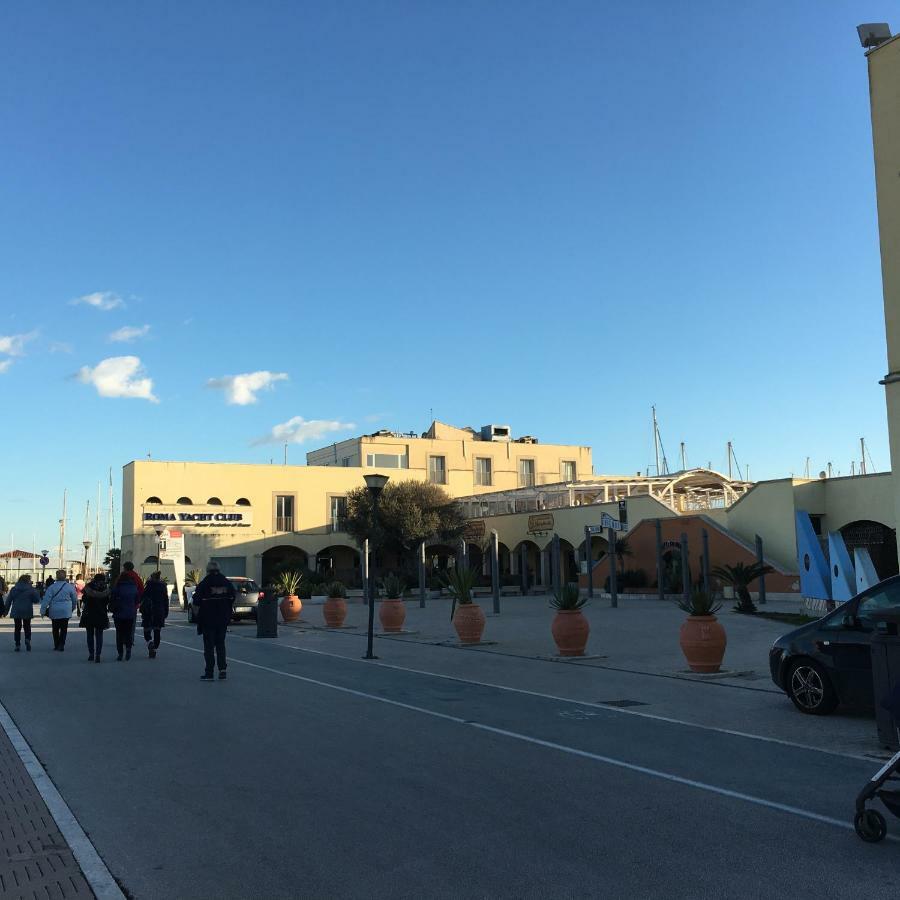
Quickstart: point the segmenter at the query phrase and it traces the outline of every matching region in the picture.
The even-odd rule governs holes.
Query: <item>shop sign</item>
[[[553,530],[554,526],[554,518],[552,513],[541,513],[528,516],[528,526],[527,530],[529,534],[548,532]]]
[[[183,527],[238,527],[248,527],[252,525],[252,509],[244,506],[235,507],[213,506],[173,506],[154,504],[141,507],[141,524],[145,527],[157,527],[161,525],[175,524]]]
[[[464,536],[466,540],[476,541],[484,537],[485,533],[485,524],[484,520],[470,520],[465,527]]]

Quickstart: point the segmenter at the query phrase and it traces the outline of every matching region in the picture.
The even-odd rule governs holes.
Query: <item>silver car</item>
[[[247,618],[256,619],[257,607],[259,599],[263,594],[254,579],[243,577],[227,577],[235,590],[235,598],[232,618],[236,620]],[[192,603],[193,587],[185,590],[188,621],[195,622],[194,608]]]

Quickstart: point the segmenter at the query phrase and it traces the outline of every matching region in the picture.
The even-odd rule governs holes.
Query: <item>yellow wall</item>
[[[871,111],[882,272],[888,367],[886,399],[892,470],[895,474],[892,483],[893,519],[900,522],[900,177],[900,114],[900,39],[895,38],[868,54]]]

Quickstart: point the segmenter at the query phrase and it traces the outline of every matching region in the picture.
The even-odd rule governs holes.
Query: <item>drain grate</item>
[[[639,701],[627,699],[619,699],[617,700],[605,700],[597,701],[599,705],[621,708],[626,708],[638,706],[648,705],[647,703]]]

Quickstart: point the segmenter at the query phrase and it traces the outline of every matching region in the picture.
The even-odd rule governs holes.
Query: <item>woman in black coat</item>
[[[87,629],[87,642],[89,654],[88,661],[100,662],[103,639],[103,631],[109,627],[109,620],[107,612],[110,596],[105,576],[99,572],[84,589],[82,612],[79,625]]]
[[[154,659],[160,646],[161,632],[169,612],[169,592],[166,583],[162,581],[160,572],[154,572],[145,585],[140,606],[144,638],[147,643],[149,657]]]

